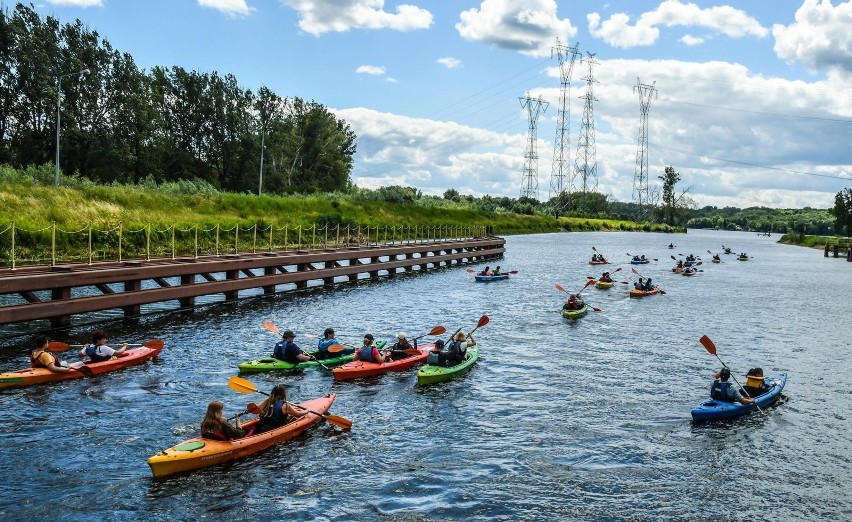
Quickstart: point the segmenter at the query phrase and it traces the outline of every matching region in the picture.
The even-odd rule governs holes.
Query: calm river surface
[[[515,278],[500,283],[476,284],[464,267],[380,282],[216,305],[193,314],[150,317],[133,326],[109,325],[114,340],[164,338],[168,342],[159,361],[96,378],[0,392],[0,475],[0,520],[373,520],[852,520],[850,420],[852,413],[852,263],[822,256],[822,251],[775,244],[776,239],[748,233],[691,231],[686,235],[619,233],[573,233],[508,237],[503,269],[520,271]],[[344,341],[357,342],[366,331],[386,340],[399,331],[419,336],[436,325],[471,330],[483,313],[491,322],[477,332],[482,358],[466,377],[418,390],[414,370],[363,381],[337,383],[323,370],[247,376],[262,390],[284,381],[295,402],[332,392],[338,395],[331,412],[354,421],[354,428],[346,434],[325,423],[290,443],[234,463],[161,480],[152,480],[146,458],[195,434],[209,400],[222,399],[229,415],[262,396],[237,394],[226,385],[240,362],[270,353],[275,337],[261,327],[265,319],[300,333],[317,334],[330,325]],[[702,425],[692,424],[689,410],[707,395],[711,377],[721,365],[697,341],[705,333],[716,343],[719,355],[740,379],[753,366],[790,373],[782,402],[761,415]],[[660,260],[642,267],[668,294],[629,300],[626,284],[604,291],[591,287],[582,293],[600,311],[571,324],[558,313],[565,296],[554,289],[555,283],[576,290],[600,270],[587,264],[593,247],[630,274],[629,252]],[[690,253],[704,257],[703,272],[689,278],[670,272],[673,255]],[[7,370],[26,366],[26,347],[0,350],[0,368]],[[718,252],[723,244],[754,257],[746,263],[722,254],[723,264],[709,264],[708,248]],[[67,342],[83,342],[88,332],[78,331]],[[301,335],[296,341],[309,348],[313,341]]]

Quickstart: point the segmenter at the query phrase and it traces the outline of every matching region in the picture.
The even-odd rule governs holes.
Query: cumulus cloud
[[[559,19],[557,15],[557,5],[555,0],[483,0],[478,9],[474,8],[464,11],[460,15],[461,21],[455,26],[460,35],[467,40],[480,42],[500,48],[517,51],[522,54],[537,57],[549,56],[553,44],[557,37],[565,41],[576,35],[577,30],[568,19]]]
[[[80,7],[84,8],[93,7],[103,7],[103,0],[47,0],[48,4],[61,6]]]
[[[395,184],[413,186],[430,195],[440,195],[450,187],[468,194],[500,194],[509,193],[516,197],[520,186],[514,178],[522,169],[525,137],[521,135],[509,135],[462,125],[452,122],[408,117],[361,108],[334,110],[338,117],[344,118],[358,136],[356,160],[352,176],[358,186],[374,188]]]
[[[704,37],[695,37],[691,35],[685,35],[679,39],[680,42],[688,46],[694,46],[702,44],[706,41]]]
[[[255,9],[249,7],[244,0],[197,0],[199,6],[214,9],[230,16],[245,16],[251,13]]]
[[[772,33],[776,41],[774,50],[779,57],[790,62],[798,62],[813,70],[836,69],[852,74],[852,33],[849,29],[852,25],[852,1],[833,6],[830,1],[806,0],[796,13],[794,23],[788,26],[775,24]]]
[[[384,11],[384,0],[336,0],[332,1],[302,0],[282,0],[282,2],[297,11],[300,16],[299,27],[306,32],[317,36],[329,32],[343,32],[353,29],[391,29],[399,31],[406,31],[429,28],[434,20],[429,11],[413,5],[398,5],[394,14]]]
[[[436,62],[444,66],[449,69],[454,69],[462,67],[462,63],[459,59],[451,57],[443,57],[436,60]]]
[[[626,48],[652,45],[658,38],[660,33],[658,27],[662,26],[669,27],[680,26],[705,28],[733,38],[739,38],[750,36],[761,38],[768,34],[768,30],[760,25],[758,21],[743,11],[729,6],[718,6],[703,9],[692,3],[684,3],[679,0],[665,0],[656,9],[641,14],[634,25],[630,25],[630,15],[623,13],[615,13],[608,19],[601,22],[601,17],[596,11],[587,15],[590,33],[613,47]]]

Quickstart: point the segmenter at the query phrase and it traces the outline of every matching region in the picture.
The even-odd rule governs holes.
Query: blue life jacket
[[[335,338],[326,340],[322,339],[318,341],[318,350],[323,352],[327,352],[330,346],[336,344],[342,344]]]
[[[281,360],[285,360],[285,350],[286,344],[283,340],[278,342],[274,346],[272,357]]]
[[[729,395],[729,392],[731,388],[731,382],[724,382],[716,380],[711,387],[711,392],[710,394],[713,399],[726,402],[733,402]]]
[[[90,344],[85,347],[85,353],[89,358],[92,362],[101,362],[109,360],[112,356],[105,356],[98,354],[97,345]]]
[[[362,361],[369,362],[377,362],[373,356],[373,352],[375,348],[374,346],[362,346],[358,352],[358,359]]]

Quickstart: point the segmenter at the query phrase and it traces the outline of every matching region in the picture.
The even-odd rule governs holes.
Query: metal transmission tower
[[[648,115],[650,107],[651,99],[657,97],[657,91],[655,87],[655,81],[652,85],[642,84],[637,77],[637,83],[634,87],[634,92],[638,92],[640,97],[640,126],[634,178],[633,195],[634,201],[638,204],[640,213],[643,213],[643,207],[649,202],[648,181],[649,176],[648,167]]]
[[[570,169],[570,85],[575,59],[581,54],[578,50],[579,42],[573,47],[561,45],[557,37],[557,44],[552,49],[552,57],[555,52],[559,62],[561,85],[556,128],[556,135],[554,145],[550,185],[550,198],[558,197],[566,190],[565,179],[567,172],[565,164],[568,163]],[[556,212],[561,211],[561,204],[557,202]],[[568,189],[570,193],[570,185]]]
[[[537,166],[538,162],[537,143],[537,119],[546,109],[549,103],[539,98],[532,98],[528,95],[519,98],[522,106],[527,110],[529,122],[528,131],[528,140],[525,155],[525,161],[522,179],[521,197],[526,197],[537,200],[539,195],[538,184]]]
[[[585,99],[582,123],[578,140],[574,174],[572,181],[572,188],[576,178],[581,178],[581,192],[585,193],[597,190],[596,150],[593,102],[598,100],[593,96],[593,84],[598,83],[593,77],[593,66],[598,63],[595,59],[595,54],[587,53],[587,58],[581,61],[587,62],[589,69],[588,75],[582,79],[586,81],[586,94],[580,98]]]

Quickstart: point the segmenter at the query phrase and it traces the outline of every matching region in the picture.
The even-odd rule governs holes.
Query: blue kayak
[[[475,282],[488,282],[504,280],[509,278],[509,274],[491,275],[482,275],[479,274],[475,275]]]
[[[732,418],[743,415],[756,410],[755,404],[744,405],[736,402],[729,402],[719,401],[711,398],[705,400],[693,409],[691,413],[694,421],[718,420]],[[765,378],[765,382],[772,387],[766,392],[756,397],[755,402],[761,409],[765,409],[778,400],[786,383],[787,377],[787,372]]]
[[[641,264],[645,264],[650,263],[650,259],[640,260],[633,259],[632,261],[631,259],[631,264],[637,264],[635,265]]]

